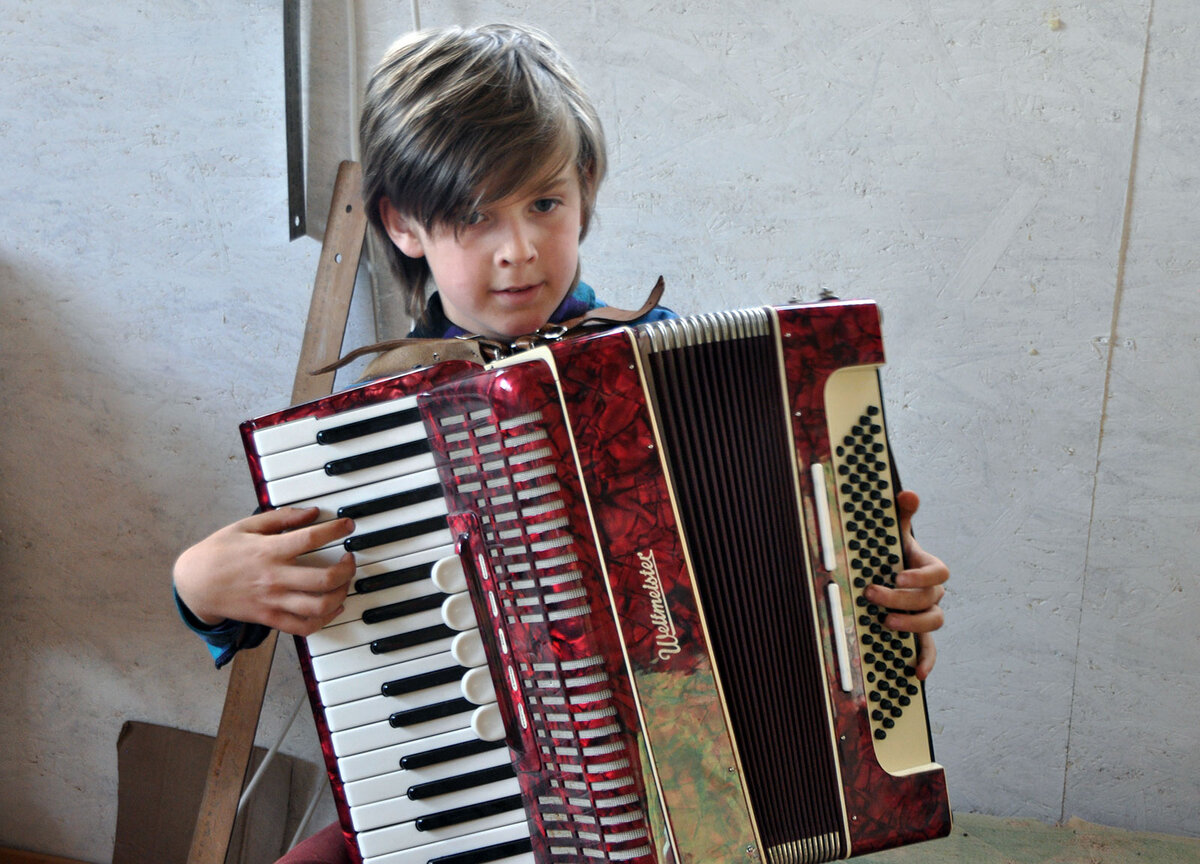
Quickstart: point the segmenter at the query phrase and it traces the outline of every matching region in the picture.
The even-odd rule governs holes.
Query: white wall
[[[1198,500],[1200,394],[1197,43],[1200,12],[1180,0],[1059,4],[789,0],[613,4],[456,0],[422,5],[423,24],[513,19],[539,24],[564,45],[598,102],[609,134],[612,174],[600,197],[599,224],[584,245],[585,276],[613,303],[636,303],[661,272],[670,305],[682,312],[816,296],[819,287],[881,301],[890,363],[884,375],[897,458],[907,483],[925,496],[917,532],[954,572],[931,695],[937,756],[947,767],[956,808],[1054,821],[1071,815],[1118,826],[1200,835]],[[116,798],[116,734],[126,718],[215,731],[225,680],[174,617],[167,577],[178,550],[253,506],[235,428],[241,419],[282,405],[290,388],[318,247],[311,239],[287,243],[280,11],[276,3],[163,2],[146,5],[2,1],[0,21],[0,174],[7,192],[0,216],[0,439],[0,577],[10,610],[1,626],[0,843],[101,862],[111,854]],[[343,4],[322,4],[312,17],[312,190],[319,224],[334,163],[346,156]],[[361,71],[408,25],[408,5],[362,1]],[[279,656],[260,733],[268,741],[301,692],[288,647]],[[350,341],[370,341],[370,317],[360,300]],[[313,753],[309,726],[288,737],[292,752]]]

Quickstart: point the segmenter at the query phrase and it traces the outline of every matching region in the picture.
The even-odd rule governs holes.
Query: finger
[[[915,612],[889,612],[883,623],[885,627],[897,632],[924,634],[940,629],[944,622],[944,614],[939,606],[934,606]]]
[[[326,522],[311,526],[300,533],[307,535],[307,539],[311,544],[310,548],[319,548],[334,542],[351,534],[355,528],[353,520],[347,517],[343,517]]]
[[[334,563],[330,565],[315,566],[302,564],[293,564],[279,569],[278,583],[283,593],[298,593],[318,596],[338,592],[344,597],[356,570],[353,553],[346,552]]]
[[[280,537],[282,554],[289,559],[329,545],[351,534],[355,528],[353,520],[343,517],[292,531]]]
[[[924,681],[932,671],[936,661],[937,651],[934,639],[930,633],[920,633],[918,637],[918,662],[915,668],[917,679]]]
[[[291,592],[280,598],[276,607],[280,611],[295,618],[310,622],[318,627],[323,626],[343,611],[346,592],[343,588],[329,592],[317,593]]]
[[[922,552],[916,557],[920,559],[914,562],[910,568],[903,571],[896,576],[894,583],[897,588],[912,589],[920,589],[943,585],[948,580],[950,575],[948,567],[939,559]]]
[[[902,490],[897,493],[895,500],[902,533],[911,533],[911,520],[919,508],[920,502],[919,496],[911,490]]]
[[[864,592],[869,601],[880,607],[907,612],[916,612],[928,609],[938,604],[945,595],[945,588],[938,583],[927,588],[914,589],[910,588],[890,588],[886,586],[876,585],[869,586]]]
[[[301,616],[283,611],[277,611],[271,615],[263,623],[272,628],[291,635],[307,637],[318,631],[341,612],[339,610],[327,618]]]
[[[251,533],[270,534],[282,533],[308,524],[317,518],[320,509],[314,506],[301,508],[295,507],[283,507],[273,510],[268,510],[245,518],[236,523],[240,529]]]

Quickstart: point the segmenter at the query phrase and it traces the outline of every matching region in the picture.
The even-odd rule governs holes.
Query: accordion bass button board
[[[884,360],[877,307],[869,301],[839,301],[696,316],[569,339],[481,367],[455,362],[388,379],[242,425],[260,504],[317,503],[324,519],[353,507],[358,574],[343,617],[298,646],[344,830],[365,863],[445,861],[799,864],[845,858],[946,835],[951,826],[944,771],[933,759],[923,684],[914,677],[916,640],[883,627],[887,611],[867,602],[866,585],[888,584],[903,567],[895,494],[899,487],[888,444],[878,372]],[[470,774],[483,784],[440,796]],[[315,560],[336,560],[340,546],[312,553]],[[493,687],[479,681],[485,658]]]

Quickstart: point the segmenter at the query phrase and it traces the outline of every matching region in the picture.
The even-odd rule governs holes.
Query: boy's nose
[[[525,226],[518,224],[512,224],[508,229],[498,251],[499,258],[502,264],[507,265],[523,264],[531,262],[536,258],[536,248],[532,232]]]

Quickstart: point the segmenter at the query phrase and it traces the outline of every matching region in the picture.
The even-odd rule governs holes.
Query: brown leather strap
[[[533,333],[518,338],[507,344],[474,334],[453,338],[428,339],[418,338],[393,339],[354,349],[332,363],[311,371],[312,375],[329,374],[357,359],[370,354],[378,355],[365,368],[362,378],[367,379],[396,374],[450,359],[466,360],[482,364],[533,347],[583,333],[590,329],[629,323],[643,317],[658,306],[665,289],[664,279],[660,276],[642,306],[634,311],[605,306],[590,309],[581,315],[558,324],[550,324]]]
[[[607,325],[627,323],[634,321],[646,315],[659,305],[665,289],[665,279],[660,275],[647,298],[637,310],[623,310],[608,306],[603,306],[588,310],[582,315],[559,324],[570,333],[579,327],[593,323]]]

